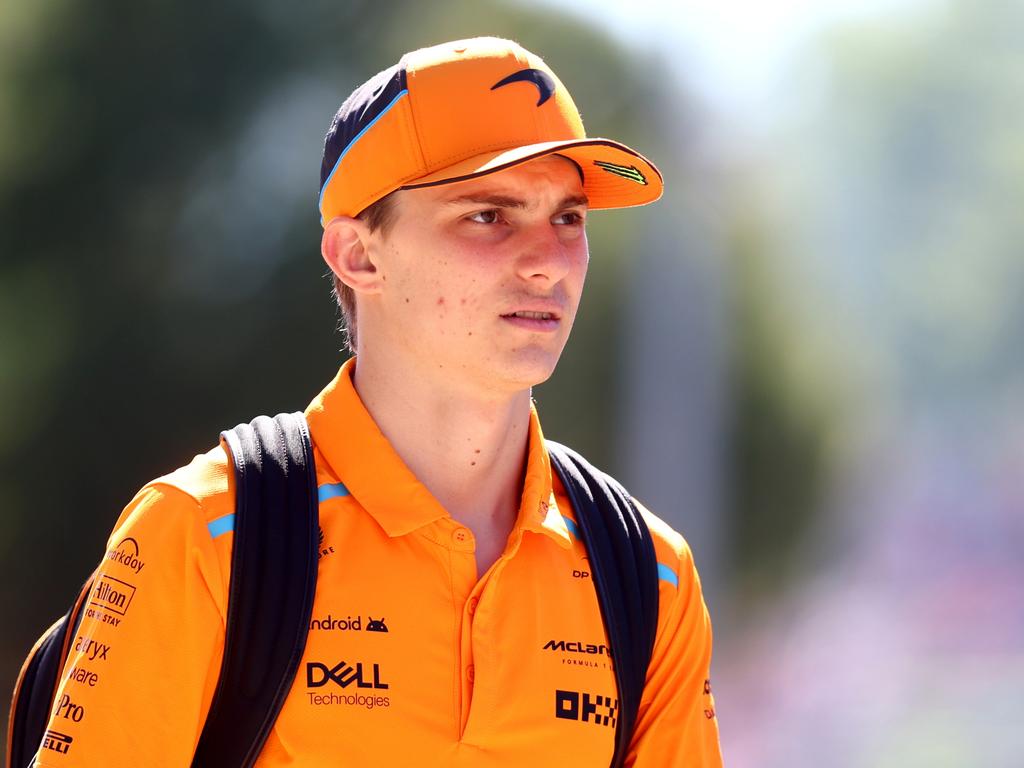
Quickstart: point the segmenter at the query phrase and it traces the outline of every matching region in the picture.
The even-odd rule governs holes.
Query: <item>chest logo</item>
[[[326,556],[335,552],[334,546],[329,544],[325,544],[325,535],[322,526],[319,529],[319,536],[318,551],[319,549],[318,559],[321,559]]]
[[[613,655],[609,646],[605,644],[586,643],[580,640],[560,640],[552,639],[543,645],[542,650],[556,653],[561,655],[561,663],[568,666],[587,667],[598,669],[611,669]]]
[[[372,678],[369,670],[365,670],[362,661],[352,665],[345,661],[341,661],[332,667],[320,662],[307,662],[306,667],[307,687],[316,688],[325,686],[330,682],[343,689],[355,684],[357,688],[388,689],[389,684],[381,680],[380,664],[372,663]]]
[[[616,725],[618,713],[618,700],[609,696],[599,695],[584,692],[561,690],[555,690],[555,718],[593,723],[614,728]]]

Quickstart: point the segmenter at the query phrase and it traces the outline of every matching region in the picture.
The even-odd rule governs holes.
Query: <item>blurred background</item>
[[[320,251],[316,202],[322,137],[337,106],[354,87],[413,48],[482,33],[511,37],[543,56],[572,91],[591,135],[619,137],[657,160],[669,182],[664,200],[645,209],[595,213],[590,220],[592,263],[583,309],[558,373],[535,391],[547,434],[581,448],[685,534],[696,554],[716,632],[713,678],[726,763],[733,768],[1021,766],[1024,748],[1024,296],[1024,4],[1016,0],[730,0],[623,4],[605,0],[309,2],[296,6],[263,0],[111,3],[74,0],[6,0],[0,10],[0,688],[10,691],[24,655],[98,561],[117,515],[139,486],[213,446],[220,430],[260,414],[302,409],[345,359]]]

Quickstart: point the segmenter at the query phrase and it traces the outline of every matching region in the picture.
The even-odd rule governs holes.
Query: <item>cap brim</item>
[[[641,154],[618,142],[601,138],[589,138],[572,140],[540,143],[480,154],[456,163],[441,170],[402,185],[402,190],[460,182],[496,172],[547,155],[558,154],[574,161],[580,169],[584,189],[591,209],[609,209],[644,205],[659,199],[663,192],[663,178],[656,166]]]

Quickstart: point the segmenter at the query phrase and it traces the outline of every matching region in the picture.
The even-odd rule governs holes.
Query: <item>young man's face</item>
[[[522,390],[549,378],[571,331],[580,299],[589,258],[585,232],[586,200],[576,166],[565,158],[548,156],[468,181],[404,191],[397,195],[397,212],[391,228],[373,234],[382,280],[380,293],[370,298],[360,319],[360,346],[384,344],[400,348],[399,359],[415,368],[409,375],[456,377],[468,386],[500,391]]]

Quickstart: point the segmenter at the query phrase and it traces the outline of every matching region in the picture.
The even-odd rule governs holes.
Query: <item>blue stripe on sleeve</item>
[[[657,569],[658,573],[658,578],[667,582],[678,588],[679,583],[678,576],[675,571],[668,566],[662,563],[658,563]],[[575,538],[580,539],[580,532],[576,522],[570,518],[563,515],[562,517],[566,525],[570,532]]]
[[[564,521],[571,534],[578,540],[581,538],[579,529],[576,522],[572,519],[564,515],[561,515]]]
[[[670,583],[677,588],[679,584],[678,575],[668,566],[662,563],[658,563],[658,575],[659,579],[666,581]]]
[[[350,492],[343,483],[334,483],[332,484],[325,484],[318,487],[318,500],[320,504],[327,500],[332,498],[348,496]]]
[[[235,514],[232,513],[218,518],[208,523],[208,529],[212,539],[234,530],[235,518]],[[334,484],[326,484],[318,488],[318,501],[322,503],[324,501],[331,498],[349,496],[349,490],[341,483]]]
[[[233,531],[236,514],[232,513],[218,518],[208,523],[208,529],[212,538],[215,538],[223,534]]]

